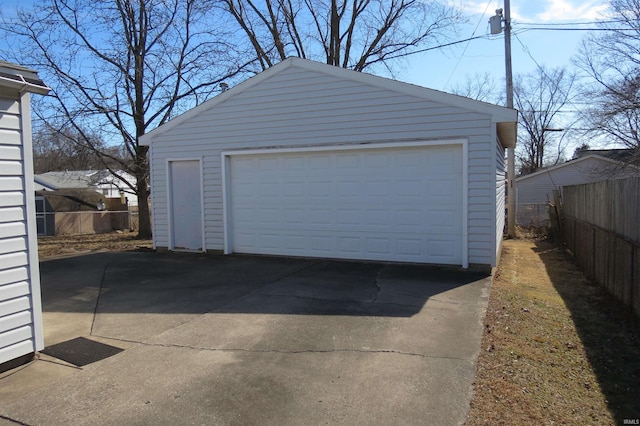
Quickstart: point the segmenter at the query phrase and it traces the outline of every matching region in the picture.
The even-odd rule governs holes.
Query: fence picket
[[[626,305],[631,307],[640,317],[640,278],[638,272],[638,256],[640,244],[640,176],[623,179],[613,180],[563,187],[563,235],[568,248],[573,254],[578,264],[595,280]]]

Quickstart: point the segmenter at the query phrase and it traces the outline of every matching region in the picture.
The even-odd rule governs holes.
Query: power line
[[[525,30],[553,31],[616,31],[614,32],[627,31],[637,32],[640,30],[629,28],[614,28],[616,29],[608,28],[559,28],[537,27],[519,27],[520,29]]]
[[[466,52],[471,40],[469,40],[466,44],[463,51],[459,57],[444,86],[446,89],[451,79],[455,73],[460,63]],[[485,16],[486,13],[493,0],[489,0],[487,4],[483,13],[479,19],[477,24],[472,34],[472,37],[475,36],[478,29]]]
[[[444,44],[427,48],[417,50],[410,52],[388,57],[384,59],[393,59],[397,58],[404,57],[415,54],[438,49],[474,40],[483,38],[491,40],[493,39],[487,35],[480,35],[482,36],[477,36]]]
[[[556,26],[579,25],[597,25],[601,24],[622,23],[626,23],[630,20],[610,20],[608,21],[602,21],[580,22],[576,22],[554,23],[542,23],[520,22],[514,22],[515,24],[520,25],[524,25],[547,26]]]
[[[489,34],[484,35],[475,36],[452,42],[426,48],[420,49],[410,52],[387,57],[386,59],[394,59],[408,56],[455,45],[479,39],[496,40],[501,37],[493,37]],[[556,28],[534,27],[519,27],[512,33],[516,35],[523,32],[534,30],[543,31],[614,31],[618,32],[623,31],[629,31],[640,32],[640,30],[630,29],[618,29],[596,28]],[[618,22],[616,21],[599,21],[602,22]],[[538,24],[542,26],[546,24]],[[625,20],[620,22],[626,22]]]

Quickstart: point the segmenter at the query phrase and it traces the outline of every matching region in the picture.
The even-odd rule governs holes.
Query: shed
[[[298,58],[290,58],[177,117],[140,138],[140,144],[150,147],[151,188],[154,244],[156,249],[206,251],[457,265],[463,267],[493,267],[497,262],[504,226],[504,148],[515,146],[517,111],[413,85]]]
[[[590,154],[517,178],[516,180],[517,224],[525,226],[545,226],[548,222],[548,216],[547,207],[549,202],[554,200],[553,190],[560,190],[564,186],[588,183],[615,178],[628,177],[639,173],[638,169],[634,166],[595,154]]]
[[[50,90],[38,77],[36,71],[0,60],[0,371],[8,369],[27,360],[44,347],[43,336],[35,213],[30,100],[30,93],[45,94]]]

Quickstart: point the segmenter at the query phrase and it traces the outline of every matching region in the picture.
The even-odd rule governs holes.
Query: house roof
[[[636,159],[637,154],[634,150],[630,149],[601,149],[597,150],[589,149],[577,149],[575,153],[575,158],[581,158],[585,156],[592,155],[596,155],[610,159],[626,163],[629,163]]]
[[[608,158],[593,154],[575,159],[570,160],[566,162],[550,167],[548,167],[530,174],[516,178],[516,182],[522,181],[563,168],[568,167],[573,167],[585,162],[590,159],[594,159],[613,165],[617,165],[622,167],[626,166],[624,164],[618,161]]]
[[[106,169],[100,170],[77,170],[55,171],[48,172],[34,176],[34,181],[38,184],[52,190],[64,188],[92,188],[106,183],[110,183],[117,179],[119,179]],[[115,172],[130,179],[135,178],[126,172],[120,170]]]
[[[85,170],[83,171],[54,171],[36,175],[34,178],[41,181],[43,185],[56,189],[65,188],[87,188],[91,186],[91,176],[99,172],[94,170]]]
[[[509,148],[515,146],[517,127],[517,111],[512,109],[407,83],[304,59],[293,57],[285,60],[190,110],[139,138],[139,144],[149,146],[155,137],[212,108],[232,97],[292,67],[309,70],[342,79],[355,81],[377,87],[413,96],[475,112],[491,115],[492,119],[496,124],[498,135],[504,146]]]
[[[93,190],[84,188],[73,189],[71,188],[65,188],[52,191],[36,191],[37,195],[45,197],[54,211],[58,212],[81,211],[92,211],[97,210],[97,205],[104,197],[99,193]]]
[[[38,175],[34,175],[34,178],[35,188],[37,191],[42,190],[46,190],[51,191],[59,189],[59,186],[49,180]]]
[[[0,61],[0,87],[4,87],[22,92],[30,92],[45,95],[51,90],[38,76],[36,71],[20,65],[1,60]]]

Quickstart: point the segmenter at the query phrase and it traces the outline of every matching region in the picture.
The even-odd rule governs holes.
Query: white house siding
[[[505,164],[505,150],[499,140],[496,140],[496,166],[495,171],[496,193],[496,244],[496,252],[497,260],[499,260],[501,243],[503,237],[505,221],[505,198],[506,187]]]
[[[548,221],[547,207],[548,201],[553,200],[553,190],[561,190],[561,186],[573,185],[605,180],[611,177],[612,173],[620,172],[624,174],[620,164],[602,157],[594,156],[588,156],[552,167],[526,176],[521,177],[516,180],[517,190],[517,223],[525,226],[534,225],[543,225]]]
[[[205,241],[207,250],[223,250],[223,226],[221,152],[229,150],[282,147],[413,141],[417,140],[464,139],[468,140],[468,259],[471,264],[495,265],[495,205],[496,187],[495,166],[491,146],[496,138],[495,124],[488,115],[434,102],[421,97],[363,83],[355,79],[346,79],[307,69],[290,67],[208,109],[204,109],[190,119],[155,136],[152,140],[152,179],[154,230],[155,247],[169,247],[167,189],[167,159],[202,157],[204,176]]]
[[[42,349],[41,311],[35,223],[35,214],[33,195],[33,169],[31,149],[29,94],[24,94],[17,100],[0,92],[0,364]]]

